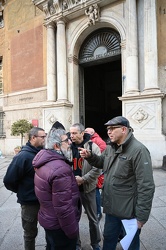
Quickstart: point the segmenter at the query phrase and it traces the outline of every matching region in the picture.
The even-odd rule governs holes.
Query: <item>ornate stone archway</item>
[[[79,63],[82,64],[87,63],[93,61],[98,61],[115,56],[121,54],[121,48],[120,44],[121,40],[119,33],[114,30],[115,29],[107,28],[102,28],[97,30],[88,36],[85,40],[81,47],[81,49],[79,55]]]
[[[100,42],[98,41],[97,45],[92,47],[94,48],[90,52],[92,56],[95,51],[95,57],[99,57],[99,53],[101,57],[97,62],[108,59],[109,61],[111,56],[121,56],[122,66],[122,74],[125,75],[125,69],[124,64],[126,53],[125,55],[126,48],[125,43],[126,45],[126,30],[123,21],[114,13],[109,17],[104,15],[100,17],[100,19],[98,23],[89,29],[87,26],[86,20],[81,20],[81,21],[71,34],[67,43],[70,44],[68,52],[68,72],[70,76],[68,80],[68,85],[73,87],[75,90],[73,95],[71,95],[71,103],[77,103],[77,106],[73,106],[72,115],[76,121],[77,120],[80,119],[81,113],[83,113],[83,102],[84,98],[82,94],[81,101],[80,99],[81,93],[79,96],[80,90],[80,75],[80,69],[79,65],[82,65],[80,60],[81,52],[85,44],[86,49],[89,50],[88,46],[86,46],[86,43],[90,38],[92,43],[95,43],[95,40],[97,40],[97,36],[101,36]],[[113,40],[113,44],[109,43],[107,45],[105,41],[104,46],[107,48],[107,53],[103,53],[100,53],[100,48],[104,38],[109,38]],[[69,97],[70,95],[70,87],[69,89]],[[103,52],[105,51],[103,47]],[[89,60],[90,64],[92,62]]]
[[[85,124],[88,120],[87,109],[88,111],[87,105],[87,101],[91,99],[88,95],[89,91],[89,87],[90,85],[94,87],[96,92],[96,97],[99,92],[100,88],[98,84],[93,85],[95,81],[97,83],[100,76],[100,69],[104,77],[102,78],[106,80],[101,80],[103,88],[103,93],[99,99],[102,100],[107,95],[106,92],[108,93],[110,88],[110,80],[108,80],[106,76],[110,75],[112,70],[111,63],[118,61],[119,65],[117,70],[119,75],[115,81],[118,85],[116,95],[117,93],[117,97],[123,93],[121,91],[122,87],[121,76],[121,38],[119,33],[115,29],[111,28],[99,28],[88,35],[82,44],[79,54],[78,59],[78,64],[80,65],[79,70],[80,77],[79,80],[79,114],[80,114],[79,118],[81,122]],[[92,69],[92,71],[95,72],[95,68],[98,68],[98,72],[99,74],[97,79],[95,80],[96,74],[94,73],[94,77],[92,81],[88,83],[89,75],[87,78],[87,68]],[[102,68],[105,64],[105,70],[107,67],[107,74],[104,76],[105,72]],[[118,104],[119,109],[118,112],[121,112],[121,105]],[[108,112],[104,112],[105,115]],[[95,102],[93,100],[93,105]],[[108,100],[106,97],[105,102],[106,100]],[[92,105],[90,104],[89,108]],[[108,67],[109,64],[109,69]],[[98,111],[99,113],[99,108]]]

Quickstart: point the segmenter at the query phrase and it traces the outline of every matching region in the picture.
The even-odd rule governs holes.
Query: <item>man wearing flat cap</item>
[[[88,161],[92,165],[100,169],[103,165],[104,179],[104,183],[102,193],[102,199],[103,211],[106,215],[105,218],[104,233],[103,250],[115,250],[122,227],[122,219],[136,219],[137,231],[128,249],[131,250],[140,250],[140,241],[139,236],[141,229],[148,219],[150,214],[155,187],[153,178],[151,158],[149,151],[145,146],[134,137],[132,129],[128,120],[121,115],[110,120],[105,124],[111,143],[102,154],[100,157],[90,152],[85,149],[81,149],[80,155]]]

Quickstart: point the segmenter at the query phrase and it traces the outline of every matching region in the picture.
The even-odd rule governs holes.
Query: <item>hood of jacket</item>
[[[24,147],[23,145],[20,152],[30,152],[36,154],[43,148],[41,147],[34,147],[30,142],[29,140]]]
[[[71,147],[73,155],[73,158],[75,158],[79,159],[80,157],[79,150],[78,152],[78,147],[84,147],[84,144],[89,141],[91,137],[90,134],[86,133],[85,132],[83,139],[83,141],[79,144],[74,143],[76,142],[72,142]]]
[[[72,142],[71,146],[79,147],[82,146],[91,139],[91,135],[87,133],[84,133],[83,141],[79,144],[77,144],[74,142]],[[70,133],[67,134],[69,139],[70,139]]]
[[[91,139],[99,138],[101,136],[97,135],[99,134],[95,132],[92,136],[91,134]]]
[[[62,154],[57,153],[55,150],[46,149],[42,149],[35,157],[36,158],[34,158],[32,163],[35,168],[39,168],[46,164],[47,163],[53,161],[59,160],[63,160],[67,162],[68,163],[67,161]]]
[[[82,141],[81,145],[83,145],[88,141],[90,140],[91,136],[90,134],[86,133],[84,133],[83,141]],[[71,141],[70,135],[70,132],[67,132],[66,134]],[[75,145],[77,144],[73,143],[71,143]]]

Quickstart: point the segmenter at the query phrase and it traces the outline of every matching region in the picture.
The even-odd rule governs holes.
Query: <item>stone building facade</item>
[[[152,156],[153,166],[157,167],[161,166],[163,157],[166,153],[166,100],[165,96],[166,90],[166,4],[165,0],[28,0],[4,0],[0,5],[0,148],[5,155],[13,152],[13,147],[19,143],[19,138],[11,136],[11,126],[14,121],[24,118],[48,131],[56,120],[61,121],[68,131],[71,124],[81,122],[86,126],[92,126],[105,139],[107,135],[103,124],[114,116],[122,115],[128,118],[134,130],[134,135],[148,147]]]

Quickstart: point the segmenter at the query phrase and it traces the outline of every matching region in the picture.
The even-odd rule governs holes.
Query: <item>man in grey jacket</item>
[[[85,133],[84,132],[85,129],[83,125],[79,123],[75,123],[77,124],[73,124],[70,128],[70,138],[72,142],[71,146],[73,157],[73,171],[78,185],[83,206],[87,214],[89,222],[90,237],[92,249],[95,250],[100,250],[99,241],[100,243],[100,234],[97,215],[96,196],[96,185],[99,174],[100,176],[101,170],[94,167],[86,161],[83,161],[83,160],[80,155],[78,148],[80,147],[85,148],[88,150],[90,149],[90,143],[92,143],[92,152],[97,153],[95,154],[100,155],[100,149],[96,144],[91,142],[90,139],[90,135]],[[78,239],[77,246],[76,250],[80,250],[81,248],[81,244],[80,239]]]
[[[131,250],[140,250],[140,242],[139,235],[141,229],[148,219],[151,209],[154,192],[155,188],[152,171],[152,166],[150,154],[146,147],[134,137],[132,129],[128,120],[125,117],[119,116],[110,120],[105,124],[107,127],[107,132],[111,142],[101,156],[98,156],[84,149],[80,149],[80,153],[81,157],[85,158],[88,162],[96,167],[101,168],[103,165],[104,179],[104,183],[102,197],[103,211],[106,215],[104,230],[104,235],[103,250],[115,250],[122,227],[122,219],[131,219],[135,218],[137,223],[137,231],[128,249]]]

